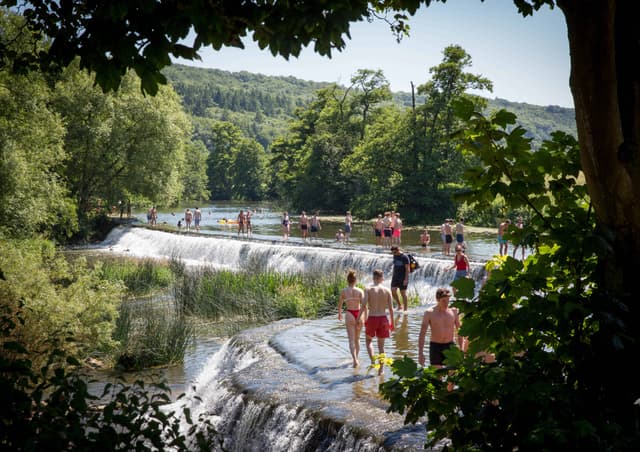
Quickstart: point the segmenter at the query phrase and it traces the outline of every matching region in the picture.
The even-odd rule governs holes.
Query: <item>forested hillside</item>
[[[266,76],[243,71],[234,73],[216,69],[207,69],[174,64],[163,71],[176,91],[183,99],[185,110],[196,116],[228,121],[236,125],[248,136],[255,139],[267,149],[274,138],[286,133],[287,125],[297,107],[307,105],[313,98],[316,91],[332,84],[328,82],[307,81],[291,77]],[[533,139],[536,147],[555,130],[561,130],[576,137],[575,115],[573,109],[556,106],[539,106],[496,98],[488,100],[487,112],[499,109],[506,109],[516,114],[518,118],[518,124],[522,125]],[[411,93],[397,92],[392,94],[394,102],[401,107],[411,108],[412,103]],[[424,96],[416,95],[416,105],[424,104]]]

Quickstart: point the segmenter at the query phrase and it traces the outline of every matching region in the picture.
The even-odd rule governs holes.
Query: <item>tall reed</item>
[[[234,323],[258,325],[271,322],[278,319],[294,317],[315,318],[326,315],[334,310],[340,289],[344,286],[343,275],[327,275],[319,276],[307,274],[299,274],[293,275],[273,272],[255,273],[249,271],[237,272],[209,269],[197,269],[183,274],[182,278],[177,279],[174,288],[174,298],[178,306],[186,313],[215,322],[222,321],[230,321]]]
[[[155,291],[168,289],[174,281],[174,269],[171,263],[150,259],[116,258],[109,258],[101,261],[101,274],[103,279],[110,281],[122,281],[127,288],[128,292],[136,296],[145,295]]]
[[[194,329],[190,320],[168,299],[148,298],[125,301],[121,306],[114,337],[120,344],[118,363],[126,369],[137,369],[174,364],[182,362],[186,349],[192,342],[194,338]]]

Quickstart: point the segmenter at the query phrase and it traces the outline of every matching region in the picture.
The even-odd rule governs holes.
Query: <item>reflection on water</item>
[[[354,369],[352,366],[347,334],[345,324],[334,318],[326,318],[307,322],[303,325],[281,332],[272,339],[271,343],[290,363],[322,383],[332,386],[332,396],[343,400],[347,398],[373,400],[379,400],[378,384],[392,376],[391,370],[386,366],[382,377],[377,377],[377,370],[369,368],[370,363],[365,344],[365,335],[363,330],[360,339],[360,367]],[[395,329],[385,341],[385,354],[399,360],[406,355],[417,361],[417,344],[424,308],[410,311],[407,315],[398,315],[395,320]],[[374,354],[377,354],[377,339],[373,339]],[[426,343],[430,338],[427,334]]]

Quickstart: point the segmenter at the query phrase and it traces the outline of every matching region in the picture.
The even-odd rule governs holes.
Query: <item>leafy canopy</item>
[[[586,187],[579,182],[579,158],[575,138],[558,132],[537,151],[532,151],[522,128],[512,128],[516,116],[502,110],[487,118],[475,111],[471,103],[463,101],[458,106],[458,114],[468,123],[465,132],[461,133],[465,148],[478,156],[483,164],[465,173],[471,189],[463,198],[481,207],[500,194],[512,208],[526,207],[531,213],[531,221],[519,232],[513,225],[508,233],[513,243],[530,242],[536,250],[523,262],[506,256],[490,264],[490,276],[481,289],[477,300],[471,300],[471,287],[459,287],[457,305],[465,315],[460,333],[471,338],[467,356],[457,349],[447,353],[446,369],[420,369],[409,357],[396,361],[392,368],[397,377],[381,385],[382,395],[391,402],[390,411],[405,412],[407,422],[416,422],[426,414],[429,446],[448,438],[455,450],[562,450],[637,450],[640,412],[637,406],[638,390],[633,377],[626,372],[611,372],[602,360],[605,355],[610,363],[633,362],[634,347],[625,347],[632,338],[621,327],[625,314],[623,305],[613,303],[594,282],[600,248]],[[450,392],[443,376],[455,386]]]

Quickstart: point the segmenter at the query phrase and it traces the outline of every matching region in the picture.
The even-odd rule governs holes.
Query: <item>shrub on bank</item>
[[[213,450],[217,436],[205,413],[193,422],[187,408],[183,408],[182,416],[166,411],[167,404],[171,402],[170,391],[165,383],[146,385],[140,381],[131,385],[119,384],[108,384],[101,395],[89,394],[86,378],[79,371],[79,362],[60,347],[69,337],[48,339],[38,353],[45,353],[44,366],[36,367],[31,359],[34,353],[15,339],[17,327],[24,323],[20,309],[15,314],[6,304],[0,307],[0,403],[3,408],[0,417],[0,442],[3,450],[147,450],[151,451],[174,450]],[[190,426],[185,432],[182,428],[182,421]]]
[[[131,370],[176,364],[183,361],[186,349],[193,342],[194,332],[191,321],[167,299],[157,299],[128,300],[121,305],[114,335],[119,344],[116,362],[125,369]]]
[[[55,248],[51,241],[36,238],[23,240],[1,238],[0,245],[0,304],[10,312],[16,312],[22,303],[24,321],[13,329],[14,337],[37,355],[46,340],[60,339],[72,334],[74,342],[62,342],[65,350],[83,358],[92,355],[101,355],[111,352],[116,344],[112,337],[118,307],[124,294],[124,287],[120,282],[103,280],[98,272],[89,268],[84,257],[69,262]]]

